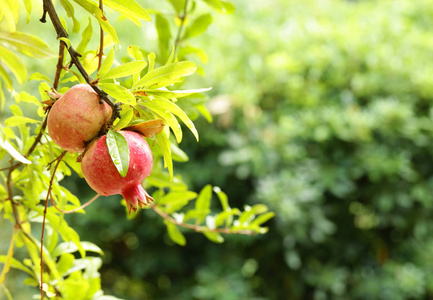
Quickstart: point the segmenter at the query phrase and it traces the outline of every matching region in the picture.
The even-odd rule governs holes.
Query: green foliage
[[[114,17],[125,18],[141,28],[143,21],[150,21],[150,15],[136,0],[103,0],[111,15],[106,14],[97,1],[85,0],[62,0],[42,18],[54,23],[51,28],[58,36],[58,40],[50,40],[16,30],[29,28],[19,22],[19,15],[27,12],[27,21],[31,23],[32,1],[24,0],[25,12],[16,3],[6,0],[0,13],[0,34],[0,91],[1,114],[6,118],[0,128],[0,211],[2,218],[11,222],[14,227],[7,254],[0,257],[3,267],[0,276],[0,285],[6,296],[11,299],[15,291],[7,289],[7,275],[12,268],[28,274],[25,284],[36,288],[40,286],[43,299],[118,299],[104,294],[99,270],[104,262],[100,256],[104,254],[98,245],[83,240],[64,215],[75,212],[86,218],[81,200],[64,185],[68,177],[82,178],[78,155],[65,152],[52,142],[46,131],[46,115],[54,101],[71,85],[81,82],[96,85],[121,107],[120,117],[107,127],[107,143],[110,155],[120,174],[124,177],[128,170],[129,154],[125,139],[116,131],[147,123],[149,134],[144,134],[151,146],[154,159],[152,174],[144,183],[156,202],[150,207],[162,217],[169,237],[176,243],[185,247],[186,239],[181,228],[191,229],[201,233],[215,243],[224,242],[223,234],[256,234],[268,231],[262,224],[272,216],[263,205],[247,206],[243,212],[229,206],[226,195],[218,188],[206,185],[199,194],[189,190],[179,175],[175,174],[173,161],[188,161],[188,155],[177,146],[183,140],[182,123],[186,126],[198,141],[198,132],[193,122],[199,115],[212,119],[204,104],[205,97],[200,93],[208,92],[210,88],[180,89],[186,79],[197,71],[197,65],[181,50],[204,57],[203,50],[184,45],[184,40],[203,34],[213,20],[209,13],[202,14],[187,24],[186,20],[196,7],[196,1],[169,1],[175,10],[174,15],[153,11],[159,36],[159,56],[136,45],[126,46],[128,57],[120,51],[122,44],[113,21]],[[214,0],[205,2],[218,11],[225,12],[234,11],[231,2]],[[37,59],[48,59],[43,63],[45,75],[38,71],[28,76],[33,59],[22,58],[21,54]],[[221,201],[222,211],[216,214],[211,204],[213,190]],[[94,34],[96,27],[103,30],[102,42],[92,43],[100,38]],[[127,220],[133,222],[140,214],[133,214]],[[44,9],[51,6],[51,1],[44,0]],[[176,37],[170,32],[175,26],[177,31]],[[58,12],[60,16],[58,21],[52,16]],[[67,31],[68,21],[72,22],[72,28]],[[59,48],[59,56],[51,49]],[[7,97],[8,109],[4,109]],[[37,82],[25,83],[27,79]],[[17,251],[25,256],[16,256]],[[71,20],[63,18],[63,13]]]
[[[229,195],[238,195],[230,186],[235,181],[252,184],[251,198],[264,203],[277,213],[269,234],[261,241],[245,247],[234,255],[254,255],[259,264],[255,294],[272,299],[427,299],[433,295],[431,282],[432,170],[431,56],[433,41],[431,31],[433,11],[429,1],[328,1],[324,6],[315,1],[274,1],[265,5],[259,0],[238,8],[239,18],[220,21],[214,36],[225,36],[223,41],[212,41],[215,45],[208,55],[223,64],[209,66],[206,73],[220,83],[213,88],[226,97],[216,97],[209,105],[219,116],[215,117],[216,130],[201,133],[201,142],[208,147],[190,156],[191,163],[184,168],[192,173],[196,170],[211,169],[215,155],[227,169],[217,174],[201,174],[201,178],[189,178],[199,185],[217,176],[219,184]],[[208,154],[213,149],[224,149],[223,153]],[[268,253],[263,258],[258,253]]]

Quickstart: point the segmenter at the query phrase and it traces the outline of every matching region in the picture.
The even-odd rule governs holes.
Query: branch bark
[[[71,61],[77,68],[86,81],[94,90],[100,97],[104,101],[111,107],[113,111],[112,116],[108,124],[109,126],[113,123],[115,119],[120,117],[120,103],[114,103],[102,89],[96,85],[94,85],[94,81],[89,75],[84,68],[79,59],[81,56],[72,46],[67,49],[71,57]],[[57,34],[58,39],[63,37],[68,39],[68,34],[61,24],[60,20],[53,4],[51,0],[43,0],[43,8],[44,12],[40,22],[46,21],[46,15],[48,14],[54,27]],[[62,40],[60,43],[64,43]]]

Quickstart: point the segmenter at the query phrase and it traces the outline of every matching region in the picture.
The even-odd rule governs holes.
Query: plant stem
[[[255,235],[258,233],[252,230],[241,229],[219,228],[210,229],[210,228],[203,226],[195,225],[187,223],[182,222],[178,222],[168,214],[167,213],[162,211],[158,206],[154,204],[151,207],[154,211],[164,219],[178,226],[179,226],[193,230],[197,232],[215,232],[229,234],[238,234],[251,235]]]
[[[57,159],[56,165],[55,166],[49,183],[49,187],[47,193],[47,197],[45,201],[45,205],[44,209],[42,226],[41,239],[40,250],[41,248],[40,255],[41,278],[40,285],[41,294],[41,298],[42,300],[44,296],[43,285],[43,269],[44,271],[43,262],[43,247],[44,235],[47,211],[49,199],[51,192],[52,186],[54,179],[56,171],[59,165],[67,151],[63,151]]]
[[[182,16],[179,17],[181,21],[176,37],[174,45],[175,47],[175,55],[173,56],[176,56],[179,46],[179,45],[181,41],[181,37],[187,15],[188,0],[185,0]]]
[[[101,67],[102,63],[103,52],[104,38],[104,32],[102,26],[100,26],[100,40],[98,56],[98,66],[97,70],[99,71]],[[101,11],[102,16],[103,14],[103,1],[101,0],[99,0],[99,7]]]
[[[114,121],[116,119],[120,117],[120,103],[114,103],[102,89],[96,85],[93,84],[94,81],[89,75],[84,68],[79,59],[81,56],[72,46],[67,49],[71,57],[71,61],[77,68],[86,81],[94,90],[100,97],[104,101],[112,108],[113,112],[112,116],[108,124],[111,125]],[[43,9],[44,11],[43,16],[41,19],[42,22],[46,21],[46,14],[48,14],[55,29],[57,34],[57,38],[63,37],[68,38],[68,35],[66,31],[63,27],[58,16],[54,6],[51,0],[43,0]],[[60,43],[64,43],[62,40]]]

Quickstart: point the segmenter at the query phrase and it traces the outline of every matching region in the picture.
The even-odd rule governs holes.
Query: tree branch
[[[219,228],[210,229],[210,228],[203,226],[196,225],[177,221],[168,214],[159,209],[160,208],[156,205],[154,203],[151,207],[154,211],[164,219],[178,226],[193,230],[197,232],[215,232],[229,234],[236,234],[253,235],[257,235],[257,232],[252,230],[242,229]]]
[[[109,126],[113,123],[115,119],[120,117],[120,103],[114,103],[102,89],[96,85],[94,85],[94,81],[89,75],[84,68],[79,59],[80,55],[73,47],[69,47],[68,51],[71,57],[72,62],[77,68],[86,81],[94,90],[100,97],[104,101],[111,107],[113,111],[112,116],[108,124]],[[43,0],[43,4],[44,14],[48,14],[55,29],[57,34],[57,38],[63,37],[68,38],[68,35],[66,31],[63,27],[58,16],[54,6],[51,0]],[[62,40],[61,43],[65,43]]]

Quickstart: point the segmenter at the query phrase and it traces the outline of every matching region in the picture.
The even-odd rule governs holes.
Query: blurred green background
[[[189,163],[175,164],[175,172],[180,173],[193,191],[198,191],[207,183],[219,186],[228,194],[233,206],[241,207],[245,204],[266,203],[277,215],[269,224],[269,234],[252,237],[228,236],[223,245],[213,244],[200,234],[188,233],[186,247],[175,246],[168,238],[162,220],[152,211],[143,211],[138,218],[128,221],[116,198],[97,201],[86,209],[87,214],[68,216],[70,225],[78,231],[82,239],[94,242],[105,251],[104,265],[101,271],[103,287],[106,292],[125,299],[373,299],[433,299],[433,108],[433,6],[431,0],[405,1],[342,1],[243,0],[234,2],[237,8],[233,15],[214,15],[214,22],[205,34],[193,40],[208,54],[208,63],[202,65],[206,75],[189,82],[192,86],[212,86],[208,106],[215,118],[210,125],[202,118],[195,121],[200,134],[199,144],[188,133],[180,146],[190,157]],[[84,200],[92,194],[82,179],[74,178],[64,183]],[[153,30],[144,26],[145,33],[138,37],[126,32],[133,39],[143,39]]]

